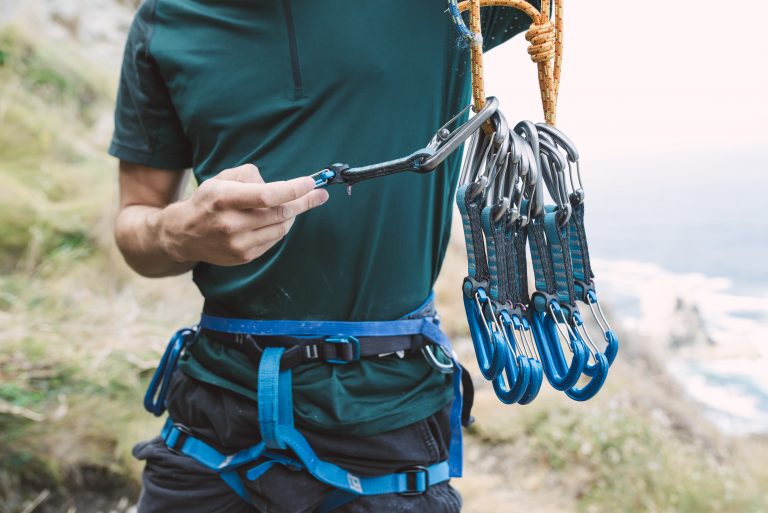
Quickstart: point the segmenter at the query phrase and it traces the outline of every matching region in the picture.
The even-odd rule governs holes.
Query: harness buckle
[[[327,359],[326,362],[333,364],[346,364],[360,360],[360,342],[355,336],[332,336],[324,338],[325,342],[331,344],[350,345],[352,350],[352,354],[350,359]]]
[[[180,456],[184,454],[181,451],[185,442],[192,434],[189,428],[179,423],[174,423],[173,427],[178,431],[178,435],[172,443],[169,443],[169,438],[175,432],[171,429],[164,440],[165,444],[168,450],[172,453]]]
[[[428,490],[430,485],[429,480],[429,471],[427,467],[417,465],[400,469],[396,472],[406,474],[406,482],[407,490],[399,493],[399,495],[406,496],[414,496],[423,494]],[[423,483],[419,484],[421,479],[423,479]]]

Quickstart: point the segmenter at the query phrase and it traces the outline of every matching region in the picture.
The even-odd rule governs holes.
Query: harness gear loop
[[[514,8],[523,12],[531,18],[532,23],[526,35],[530,45],[528,52],[538,68],[538,76],[542,105],[546,122],[554,126],[556,122],[556,112],[563,53],[563,0],[554,0],[554,24],[550,19],[552,8],[552,0],[541,0],[541,11],[525,0],[466,0],[457,4],[455,0],[448,0],[451,16],[461,35],[470,45],[471,53],[471,67],[473,100],[476,110],[480,109],[484,103],[485,94],[484,87],[480,14],[480,7],[496,6]],[[459,13],[469,10],[470,29],[466,27]]]

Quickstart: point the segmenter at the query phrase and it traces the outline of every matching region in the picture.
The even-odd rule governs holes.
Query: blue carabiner
[[[516,402],[523,405],[531,403],[539,393],[543,379],[542,364],[535,358],[517,354],[518,346],[517,342],[518,338],[514,333],[519,333],[521,341],[525,341],[525,329],[530,330],[527,320],[523,323],[522,319],[516,309],[511,312],[504,308],[499,315],[499,322],[511,347],[512,355],[517,355],[516,360],[522,375],[520,379],[526,379],[525,388],[520,396],[515,396]],[[505,388],[507,397],[513,397],[512,390],[518,389],[508,377],[509,386]],[[498,396],[497,384],[493,384]],[[500,396],[501,401],[505,400]]]
[[[488,380],[493,380],[503,371],[506,360],[506,348],[505,343],[500,334],[491,327],[483,312],[484,306],[490,302],[484,288],[480,287],[473,287],[471,280],[468,276],[465,280],[463,299],[471,336],[479,368],[483,376]]]
[[[530,404],[539,394],[543,381],[543,370],[542,363],[538,360],[530,358],[529,360],[531,368],[531,374],[529,382],[529,386],[525,394],[518,402],[519,404],[524,405]]]
[[[569,336],[567,342],[561,332],[561,326],[565,324],[567,333],[571,331],[563,315],[563,311],[556,299],[550,298],[542,308],[540,299],[546,299],[546,295],[540,292],[534,292],[532,319],[532,329],[535,341],[540,354],[544,373],[548,381],[556,390],[565,391],[576,385],[587,363],[589,352],[584,342],[575,337]],[[567,343],[573,355],[570,364],[568,364],[563,353],[561,339]]]
[[[587,352],[587,358],[582,374],[591,378],[588,383],[581,387],[573,386],[565,390],[566,395],[572,399],[579,401],[585,401],[593,397],[602,387],[607,377],[610,365],[606,356],[600,352],[591,353],[586,344],[579,336],[578,331],[573,329],[568,331],[572,343],[581,343]],[[555,340],[559,335],[559,330],[550,323],[547,325],[548,331],[548,336]],[[555,363],[558,367],[559,372],[564,373],[566,370],[564,359],[556,358]],[[575,322],[581,322],[577,312],[574,312],[570,318],[580,320]],[[589,363],[590,355],[594,360],[594,364]]]
[[[510,313],[504,308],[499,313],[499,322],[507,348],[507,356],[504,368],[504,373],[500,374],[493,382],[493,387],[498,399],[507,404],[518,403],[528,392],[531,385],[530,380],[532,373],[531,359],[519,354],[514,334],[509,328],[512,323]]]
[[[165,402],[172,375],[177,365],[178,359],[186,347],[189,341],[197,332],[196,328],[182,328],[175,333],[169,342],[153,375],[144,397],[144,406],[147,411],[158,417],[162,415],[165,411]]]
[[[528,391],[531,374],[531,367],[529,359],[521,355],[515,356],[509,351],[507,351],[504,367],[504,372],[498,375],[492,382],[493,388],[498,398],[506,404],[511,404],[518,403],[525,395]]]
[[[595,360],[592,372],[590,381],[582,387],[573,387],[565,391],[566,395],[570,398],[577,401],[585,401],[592,398],[599,392],[606,381],[610,364],[603,353],[597,353],[592,355]]]
[[[543,380],[543,367],[541,361],[535,358],[529,358],[531,369],[531,375],[528,389],[523,397],[518,403],[522,405],[530,404],[537,396],[540,391]],[[529,341],[535,350],[535,344],[529,321],[518,307],[512,317],[512,322],[514,329],[520,333],[522,338],[525,339],[527,333],[530,336]]]

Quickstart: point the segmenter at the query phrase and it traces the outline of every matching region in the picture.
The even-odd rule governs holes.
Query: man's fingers
[[[265,183],[258,169],[258,167],[252,164],[245,164],[235,168],[224,170],[213,178],[218,179],[245,183],[252,183],[261,184]]]
[[[311,191],[311,192],[295,200],[273,207],[254,210],[253,221],[254,228],[283,222],[293,218],[311,209],[319,206],[325,203],[328,199],[328,191],[321,189]]]
[[[250,183],[237,185],[226,192],[229,197],[229,203],[232,208],[245,209],[275,207],[293,201],[306,195],[315,189],[315,181],[309,177],[301,177],[296,179],[259,184]]]
[[[235,249],[239,249],[243,251],[252,251],[261,249],[265,246],[269,246],[273,245],[287,235],[294,223],[295,217],[289,220],[263,227],[259,229],[248,232],[243,232],[234,243]]]

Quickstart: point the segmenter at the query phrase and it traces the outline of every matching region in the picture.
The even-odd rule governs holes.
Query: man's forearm
[[[164,219],[168,214],[167,210],[175,208],[173,204],[163,208],[140,205],[133,205],[122,209],[118,215],[115,225],[115,239],[120,250],[129,266],[142,276],[149,277],[162,277],[182,274],[193,268],[196,262],[178,260],[171,255],[163,240],[162,232]]]
[[[310,177],[301,177],[291,180],[265,183],[255,165],[249,164],[225,170],[205,182],[187,199],[178,201],[181,175],[177,172],[149,168],[121,162],[120,175],[120,208],[115,224],[115,240],[127,263],[138,273],[147,277],[161,277],[181,274],[191,269],[199,262],[222,266],[234,266],[249,263],[265,253],[287,234],[297,215],[323,204],[328,198],[327,190],[315,189],[315,180]]]

